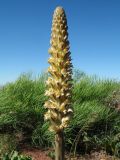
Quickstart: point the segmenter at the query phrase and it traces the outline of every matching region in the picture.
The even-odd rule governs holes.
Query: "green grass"
[[[0,120],[1,129],[2,127],[6,128],[5,126],[14,128],[15,129],[20,129],[20,130],[24,128],[33,130],[37,124],[39,122],[37,121],[43,122],[43,112],[44,114],[43,104],[46,98],[44,95],[45,86],[43,81],[40,76],[37,80],[33,80],[31,79],[33,78],[28,75],[22,75],[22,76],[18,78],[18,80],[14,83],[10,83],[6,85],[1,89],[0,94],[0,115],[1,113]]]
[[[120,156],[120,118],[119,114],[120,112],[114,109],[110,108],[106,102],[106,100],[112,101],[108,98],[112,96],[113,91],[120,90],[120,82],[113,80],[105,79],[107,80],[102,80],[94,76],[90,77],[82,72],[77,71],[73,78],[74,87],[73,88],[72,102],[74,111],[74,115],[70,123],[69,128],[65,129],[66,144],[66,148],[72,152],[78,151],[82,153],[87,152],[87,153],[93,150],[97,150],[101,149],[105,150],[110,153],[115,155]],[[53,145],[54,141],[54,135],[48,131],[48,123],[44,121],[44,116],[45,110],[43,105],[47,97],[44,96],[45,88],[45,81],[48,75],[40,75],[37,79],[33,78],[30,74],[22,74],[14,83],[9,83],[0,88],[0,133],[3,134],[10,133],[8,134],[14,135],[19,132],[29,139],[32,145],[42,147],[48,147]]]

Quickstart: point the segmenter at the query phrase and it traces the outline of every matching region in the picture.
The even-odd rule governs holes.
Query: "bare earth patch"
[[[74,157],[68,158],[68,156],[66,156],[66,160],[120,160],[120,159],[114,157],[106,154],[104,151],[100,151],[102,152],[94,152],[89,155],[80,156],[76,156],[74,159]],[[32,148],[34,149],[24,149],[22,153],[22,154],[30,156],[34,159],[32,160],[52,160],[48,155],[49,151],[46,151],[38,149]]]
[[[51,160],[51,158],[47,156],[47,153],[49,152],[42,150],[36,149],[32,148],[34,149],[24,149],[22,153],[22,154],[30,156],[34,159],[32,160]]]

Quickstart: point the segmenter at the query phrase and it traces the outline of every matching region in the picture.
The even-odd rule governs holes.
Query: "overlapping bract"
[[[46,114],[45,113],[45,118],[46,120],[50,120],[51,124],[50,129],[52,131],[58,132],[62,130],[66,127],[67,127],[71,116],[73,112],[71,108],[71,99],[72,79],[72,67],[70,54],[69,49],[69,45],[67,29],[67,23],[66,16],[64,11],[62,7],[57,7],[55,11],[54,12],[52,25],[52,29],[51,40],[50,42],[51,46],[49,50],[49,52],[51,56],[48,61],[50,65],[48,69],[49,74],[50,72],[50,76],[47,81],[48,90],[46,91],[45,95],[49,97],[48,101],[46,101],[44,105],[48,110]]]

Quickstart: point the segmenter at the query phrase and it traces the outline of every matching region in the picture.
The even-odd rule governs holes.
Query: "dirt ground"
[[[22,153],[22,154],[30,156],[34,159],[32,160],[51,160],[51,158],[47,156],[48,152],[47,151],[43,151],[38,149],[30,149],[26,150],[26,148]]]
[[[66,156],[66,160],[120,160],[120,159],[118,159],[114,157],[108,155],[104,152],[103,151],[99,152],[94,152],[89,155],[79,156],[68,158],[68,156]],[[22,153],[22,154],[30,156],[34,159],[32,160],[53,160],[48,155],[50,151],[46,151],[38,149],[24,149]]]

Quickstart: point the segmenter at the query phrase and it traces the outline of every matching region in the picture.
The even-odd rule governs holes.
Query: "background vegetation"
[[[115,80],[103,79],[105,80],[100,79],[96,76],[87,76],[85,73],[78,70],[74,70],[73,80],[74,86],[73,91],[72,102],[74,111],[74,115],[70,123],[70,128],[65,129],[66,145],[67,150],[73,153],[79,152],[82,153],[88,153],[92,150],[104,150],[109,153],[116,156],[120,157],[120,102],[119,104],[120,96],[119,92],[120,90],[120,82]],[[48,122],[44,122],[44,114],[45,110],[43,105],[47,97],[44,96],[45,87],[45,81],[48,75],[42,74],[35,79],[29,74],[23,74],[14,82],[6,84],[0,88],[0,156],[6,152],[10,152],[13,150],[19,150],[23,144],[31,145],[37,147],[51,147],[53,144],[53,134],[48,131]]]

